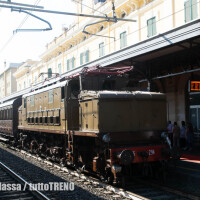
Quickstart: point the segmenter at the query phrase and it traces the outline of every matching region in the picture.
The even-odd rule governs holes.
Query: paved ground
[[[199,146],[195,146],[191,151],[182,151],[182,155],[180,161],[179,160],[176,164],[176,167],[172,168],[175,171],[171,171],[170,174],[170,179],[169,179],[171,183],[173,182],[174,184],[177,183],[177,188],[185,188],[186,191],[193,193],[200,196],[200,144]]]

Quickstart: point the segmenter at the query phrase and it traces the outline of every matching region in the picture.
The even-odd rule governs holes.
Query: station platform
[[[200,145],[195,145],[192,149],[191,151],[187,151],[183,150],[181,152],[181,156],[180,160],[176,163],[176,173],[179,173],[185,180],[189,180],[191,183],[192,181],[200,183]]]
[[[193,150],[189,151],[181,150],[181,156],[180,160],[179,160],[174,163],[175,165],[170,168],[168,179],[168,184],[172,184],[170,185],[177,184],[174,186],[178,189],[183,190],[191,194],[194,194],[200,196],[200,145],[196,145],[191,149]],[[178,184],[175,183],[179,182],[178,183]]]
[[[189,162],[200,163],[200,143],[199,145],[195,145],[192,149],[191,151],[186,150],[182,150],[181,153],[181,158],[179,159],[184,160]]]

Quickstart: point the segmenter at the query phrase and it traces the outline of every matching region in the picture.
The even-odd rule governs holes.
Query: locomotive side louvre
[[[51,86],[47,88],[44,88],[38,91],[35,91],[29,94],[23,96],[22,107],[22,126],[19,125],[19,129],[24,130],[43,132],[49,133],[53,133],[64,134],[65,130],[65,113],[64,98],[62,94],[63,89],[66,84],[66,82],[62,82],[62,83]]]

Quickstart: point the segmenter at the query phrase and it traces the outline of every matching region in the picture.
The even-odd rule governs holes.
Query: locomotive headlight
[[[104,134],[102,138],[103,141],[107,143],[110,142],[111,138],[110,139],[110,134]]]

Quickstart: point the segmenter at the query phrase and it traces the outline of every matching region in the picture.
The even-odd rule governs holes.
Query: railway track
[[[46,160],[26,152],[27,151],[20,150],[12,147],[8,150],[12,153],[20,155],[27,160],[32,159],[46,166],[45,168],[55,174],[59,174],[61,177],[66,178],[64,177],[70,178],[71,181],[76,183],[77,182],[81,183],[81,184],[91,188],[95,191],[99,191],[106,195],[106,199],[125,199],[142,200],[153,199],[158,200],[156,199],[171,200],[186,200],[188,199],[199,200],[200,198],[197,196],[185,193],[185,192],[174,189],[167,187],[160,186],[156,184],[151,184],[145,181],[137,180],[132,183],[128,186],[126,190],[109,185],[101,182],[93,177],[89,177],[84,174],[78,173],[75,171]]]
[[[15,199],[32,200],[38,199],[39,200],[49,200],[51,199],[44,194],[36,189],[33,188],[30,190],[27,188],[31,188],[31,184],[25,180],[20,176],[3,163],[1,161],[0,164],[0,178],[1,186],[0,199],[3,200]],[[5,187],[7,188],[7,191],[6,191]],[[6,187],[11,187],[9,188]]]

